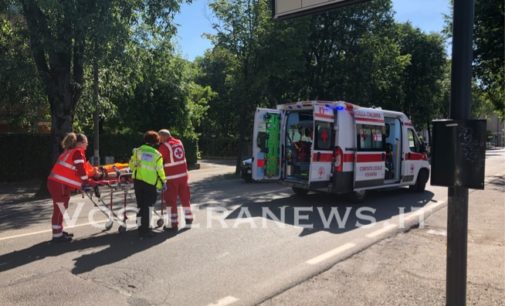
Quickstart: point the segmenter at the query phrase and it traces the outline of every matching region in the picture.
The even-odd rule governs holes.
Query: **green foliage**
[[[27,33],[23,26],[23,21],[21,16],[18,12],[11,10],[5,10],[3,14],[0,9],[0,88],[2,88],[2,93],[0,96],[0,120],[6,120],[11,127],[33,129],[38,120],[48,120],[48,108],[47,101],[42,84],[37,78],[33,78],[36,73],[36,68],[31,57]]]
[[[505,35],[505,6],[503,1],[495,0],[486,1],[484,0],[476,0],[475,5],[474,30],[473,36],[474,42],[473,47],[473,70],[474,78],[472,86],[472,95],[473,101],[472,110],[476,111],[475,115],[482,117],[488,117],[492,112],[496,113],[501,120],[505,120],[505,49],[504,45]],[[452,30],[453,8],[450,15],[445,16],[445,27],[443,31],[446,38],[452,38]],[[453,1],[451,1],[451,8],[453,7]]]
[[[476,3],[475,17],[474,38],[475,43],[474,54],[474,74],[478,80],[479,90],[483,103],[494,106],[496,112],[502,120],[505,119],[505,64],[504,60],[505,52],[504,44],[505,30],[504,22],[505,18],[504,7],[504,2],[496,0],[490,1],[478,0]]]
[[[402,24],[398,29],[402,54],[407,54],[410,59],[401,76],[400,82],[404,83],[403,88],[405,95],[402,105],[402,110],[408,114],[416,125],[420,127],[425,126],[437,115],[440,115],[443,108],[443,104],[448,103],[443,93],[442,81],[444,76],[444,70],[446,62],[442,36],[434,33],[430,34],[423,33],[420,29],[414,28],[409,24]]]
[[[441,36],[434,34],[426,34],[408,24],[402,25],[394,23],[392,6],[390,0],[377,0],[313,16],[287,21],[275,21],[271,19],[269,1],[261,0],[216,0],[210,4],[219,20],[213,25],[218,34],[211,37],[215,47],[196,62],[202,71],[196,81],[203,85],[210,85],[218,94],[208,102],[210,106],[203,124],[201,147],[204,153],[214,151],[211,140],[228,139],[229,143],[236,145],[236,155],[245,154],[240,145],[250,139],[254,110],[256,106],[273,107],[277,104],[305,99],[344,100],[364,106],[375,106],[407,112],[421,128],[432,118],[442,112],[446,97],[443,85],[446,57]]]

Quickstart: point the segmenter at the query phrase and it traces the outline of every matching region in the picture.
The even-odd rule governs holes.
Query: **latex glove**
[[[166,192],[168,188],[167,185],[167,183],[163,183],[162,190],[162,192]]]

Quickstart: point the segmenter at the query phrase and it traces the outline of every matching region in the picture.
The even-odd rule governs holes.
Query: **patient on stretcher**
[[[104,165],[96,167],[92,166],[88,161],[85,166],[86,171],[88,176],[93,178],[94,180],[115,179],[124,176],[130,176],[131,174],[130,167],[129,169],[128,163],[117,163]]]

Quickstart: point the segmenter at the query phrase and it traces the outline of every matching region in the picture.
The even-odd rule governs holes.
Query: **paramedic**
[[[165,227],[165,230],[172,230],[176,231],[178,228],[177,197],[179,197],[184,210],[185,222],[188,227],[193,221],[193,217],[190,205],[190,190],[188,184],[188,169],[185,154],[184,146],[180,140],[172,136],[168,129],[163,129],[159,131],[161,142],[159,150],[163,157],[164,168],[168,183],[167,189],[163,194],[165,202],[170,206],[170,227]]]
[[[73,234],[63,231],[63,214],[68,207],[71,192],[93,184],[86,173],[84,166],[86,163],[85,153],[88,143],[87,137],[83,134],[68,133],[60,143],[64,150],[58,158],[49,175],[47,182],[47,187],[53,201],[52,230],[53,235],[52,242],[68,242],[72,240]]]
[[[150,208],[155,204],[157,197],[157,190],[166,188],[165,180],[166,182],[165,174],[163,170],[163,163],[161,154],[155,149],[159,143],[159,135],[154,131],[149,131],[144,134],[144,140],[145,144],[139,147],[134,149],[129,164],[132,174],[134,185],[135,194],[139,211],[137,217],[140,218],[140,224],[138,228],[139,237],[153,237],[154,233],[150,227]],[[137,224],[139,223],[137,218]]]

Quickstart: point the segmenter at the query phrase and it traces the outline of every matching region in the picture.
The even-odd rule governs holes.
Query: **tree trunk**
[[[40,8],[38,2],[33,0],[21,0],[23,11],[27,24],[30,40],[30,44],[33,56],[39,75],[43,82],[50,105],[52,123],[51,130],[51,167],[56,160],[62,149],[60,144],[65,134],[72,131],[72,126],[76,103],[79,99],[82,92],[83,77],[85,30],[85,25],[72,14],[74,8],[70,2],[63,2],[62,10],[66,13],[63,18],[58,20],[54,29],[50,27],[48,22],[49,18]],[[45,178],[37,195],[47,194]]]

